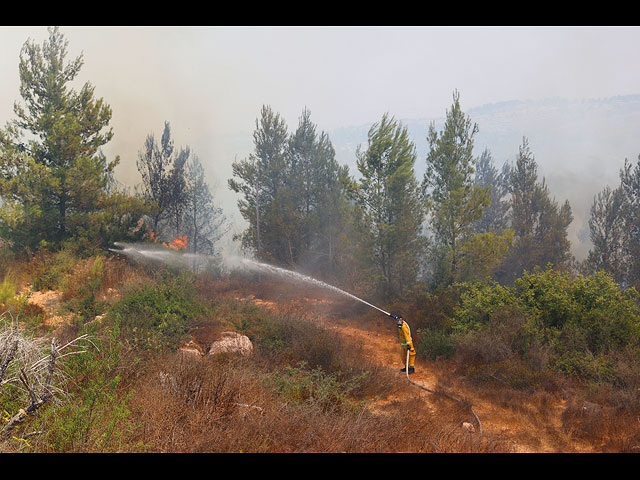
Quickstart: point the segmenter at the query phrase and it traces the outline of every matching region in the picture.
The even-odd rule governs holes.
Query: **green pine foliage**
[[[318,133],[316,125],[311,121],[310,110],[304,109],[295,132],[289,133],[285,121],[268,106],[263,106],[254,131],[254,152],[246,159],[233,163],[233,177],[228,182],[230,189],[242,195],[238,202],[239,211],[250,226],[239,237],[244,247],[253,250],[257,259],[289,267],[301,265],[327,275],[334,274],[339,264],[342,245],[340,236],[346,229],[346,216],[349,210],[346,198],[347,167],[338,165],[335,159],[335,152],[328,136],[325,132]]]
[[[570,268],[573,258],[571,254],[567,230],[573,218],[568,200],[561,205],[551,196],[544,178],[538,181],[537,163],[526,138],[524,138],[517,157],[515,165],[509,168],[509,192],[511,196],[511,227],[514,231],[514,242],[504,262],[504,267],[497,277],[502,282],[511,283],[526,270],[531,271],[535,266],[544,267],[551,263],[555,268],[564,269]]]
[[[27,40],[20,53],[19,73],[21,82],[20,93],[24,103],[15,103],[14,110],[16,117],[0,134],[0,196],[2,200],[0,211],[0,237],[10,242],[18,250],[46,247],[59,248],[65,241],[88,247],[105,246],[115,236],[125,239],[136,236],[132,228],[141,217],[145,208],[143,203],[111,195],[108,188],[119,157],[109,162],[100,151],[101,147],[111,140],[113,133],[109,127],[112,111],[102,98],[94,99],[94,87],[87,81],[78,92],[70,87],[83,65],[82,55],[66,63],[68,45],[58,28],[49,28],[49,39],[41,46]]]
[[[416,158],[415,147],[409,138],[407,129],[386,113],[379,122],[373,125],[369,131],[367,148],[363,151],[359,148],[357,152],[357,162],[360,178],[353,184],[352,195],[356,206],[355,221],[359,226],[362,256],[368,264],[368,268],[376,282],[375,287],[382,296],[389,298],[406,293],[417,280],[424,249],[424,242],[421,233],[424,212],[414,169]]]
[[[473,141],[478,128],[461,109],[458,91],[453,94],[453,103],[451,109],[447,112],[445,124],[441,132],[436,131],[434,124],[431,124],[428,132],[429,152],[426,159],[426,170],[422,184],[429,209],[429,222],[433,237],[431,253],[432,273],[432,284],[448,284],[458,277],[461,257],[460,248],[464,240],[472,233],[474,223],[482,217],[483,209],[491,203],[487,189],[475,183],[474,172]]]

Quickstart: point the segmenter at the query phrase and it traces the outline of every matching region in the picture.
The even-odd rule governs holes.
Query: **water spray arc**
[[[330,290],[353,299],[375,309],[392,318],[397,318],[396,316],[352,294],[332,285],[303,274],[250,259],[236,256],[222,257],[223,265],[230,270],[248,270],[275,275],[294,281],[300,281]],[[190,268],[194,265],[202,264],[212,260],[210,256],[185,253],[180,253],[162,248],[153,248],[148,246],[128,244],[116,242],[114,245],[119,248],[109,250],[126,256],[133,259],[145,259],[162,262],[166,264],[181,267]]]
[[[308,276],[282,268],[259,262],[251,259],[234,256],[221,258],[224,265],[228,270],[247,270],[277,275],[295,281],[300,281],[315,285],[322,288],[330,290],[358,301],[394,319],[402,318],[382,309],[354,295],[339,288]],[[110,251],[121,254],[134,260],[144,260],[159,261],[170,266],[186,268],[190,269],[197,265],[206,265],[211,260],[211,256],[191,254],[184,252],[180,253],[164,248],[154,248],[148,245],[136,245],[120,243],[115,243],[116,248],[109,248]],[[407,380],[414,385],[430,393],[442,395],[461,404],[465,404],[461,400],[443,392],[434,390],[415,382],[409,378],[409,352],[407,349],[406,364],[405,369]],[[478,426],[481,437],[482,435],[482,426],[478,417],[472,407],[469,406],[470,412]]]
[[[339,288],[316,279],[302,274],[263,263],[248,259],[235,257],[233,260],[238,261],[250,267],[253,267],[267,273],[273,273],[282,276],[284,276],[303,281],[307,283],[313,284],[323,288],[331,290],[343,295],[351,298],[371,307],[383,313],[388,316],[393,317],[392,314],[354,295]]]

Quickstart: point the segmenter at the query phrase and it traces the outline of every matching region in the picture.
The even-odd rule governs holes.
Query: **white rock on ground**
[[[253,350],[253,345],[247,336],[241,335],[235,332],[223,332],[220,339],[213,342],[210,347],[208,355],[215,355],[221,353],[238,353],[241,355],[246,356],[251,354]]]

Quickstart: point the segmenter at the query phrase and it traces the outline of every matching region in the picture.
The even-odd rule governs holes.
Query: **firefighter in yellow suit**
[[[398,336],[401,346],[402,365],[406,366],[399,371],[406,372],[407,352],[409,350],[408,373],[411,374],[415,372],[414,361],[416,355],[411,336],[411,332],[408,324],[404,321],[402,317],[393,315],[397,321],[398,331]]]

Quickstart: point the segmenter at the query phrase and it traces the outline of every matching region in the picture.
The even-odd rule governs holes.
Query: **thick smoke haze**
[[[218,203],[240,231],[243,227],[236,205],[237,196],[227,188],[232,160],[245,158],[252,150],[252,134],[261,106],[267,104],[284,117],[291,132],[305,106],[318,129],[328,132],[341,162],[355,167],[354,149],[366,140],[366,130],[386,112],[408,125],[419,154],[416,171],[424,171],[424,144],[429,121],[441,121],[452,102],[452,91],[459,90],[462,107],[479,127],[475,154],[488,147],[497,165],[515,159],[522,136],[526,136],[556,200],[570,199],[575,219],[570,231],[575,255],[585,256],[585,217],[594,194],[608,184],[613,186],[625,158],[634,160],[640,152],[638,91],[640,80],[640,28],[629,27],[245,27],[74,27],[60,27],[69,43],[68,59],[83,54],[84,64],[76,81],[79,86],[88,81],[112,108],[114,138],[103,150],[107,157],[121,156],[116,179],[131,187],[141,181],[136,168],[137,154],[149,133],[161,134],[164,121],[170,121],[176,146],[189,146],[203,163]],[[20,100],[18,68],[20,48],[28,38],[40,44],[48,37],[47,27],[0,27],[0,124],[14,118],[13,103]]]

